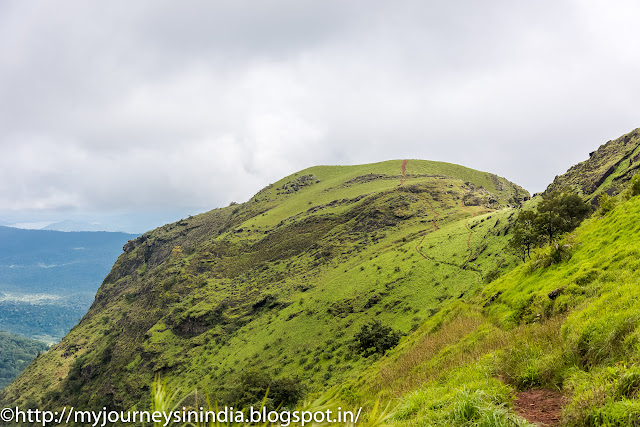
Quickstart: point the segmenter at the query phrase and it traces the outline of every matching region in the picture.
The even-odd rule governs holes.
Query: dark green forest
[[[40,341],[30,339],[6,332],[0,330],[0,389],[9,384],[19,373],[26,368],[37,355],[47,350],[48,346]]]

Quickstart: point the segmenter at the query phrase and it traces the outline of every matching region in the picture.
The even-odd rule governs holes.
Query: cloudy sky
[[[640,126],[640,57],[638,53],[640,6],[636,1],[379,1],[322,0],[146,1],[0,1],[0,221],[55,221],[67,218],[143,218],[141,228],[249,198],[254,192],[285,175],[316,164],[357,164],[393,159],[416,158],[446,161],[496,173],[536,193],[603,143]]]

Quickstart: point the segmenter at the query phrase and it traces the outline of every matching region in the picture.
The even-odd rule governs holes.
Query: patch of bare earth
[[[532,390],[524,391],[518,394],[514,402],[515,412],[529,422],[534,423],[540,426],[555,426],[559,425],[561,418],[561,414],[564,400],[562,394],[557,391],[546,389],[536,389]]]
[[[402,175],[400,183],[400,185],[403,185],[406,179],[406,166],[408,161],[404,159],[401,165],[401,171]]]

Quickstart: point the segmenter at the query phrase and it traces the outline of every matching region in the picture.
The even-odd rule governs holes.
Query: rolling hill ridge
[[[310,391],[332,386],[369,365],[376,356],[364,357],[351,350],[354,333],[374,317],[406,335],[417,328],[452,300],[462,299],[486,279],[514,266],[514,260],[503,253],[504,239],[515,209],[530,197],[525,190],[500,177],[451,164],[417,160],[397,161],[357,166],[326,166],[309,168],[268,186],[248,201],[165,225],[130,241],[101,286],[87,315],[64,339],[36,361],[25,373],[2,393],[2,400],[27,405],[125,408],[148,405],[149,388],[156,375],[162,375],[171,387],[204,390],[222,401],[229,396],[229,388],[244,370],[257,368],[275,377],[294,378]]]

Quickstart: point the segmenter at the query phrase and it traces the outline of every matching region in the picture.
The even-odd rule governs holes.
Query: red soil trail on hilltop
[[[428,203],[430,209],[434,216],[432,220],[432,224],[434,228],[434,231],[438,231],[439,229],[437,222],[439,215],[433,207],[431,200],[427,200],[427,205]],[[409,160],[403,160],[401,167],[402,176],[401,180],[400,185],[403,185],[406,179],[406,167]],[[431,259],[426,256],[421,252],[419,248],[422,244],[426,237],[426,233],[415,247],[416,252],[422,257],[427,260]]]
[[[408,160],[403,160],[402,164],[401,165],[402,179],[401,177],[400,185],[403,185],[406,179],[406,166],[408,162]]]

